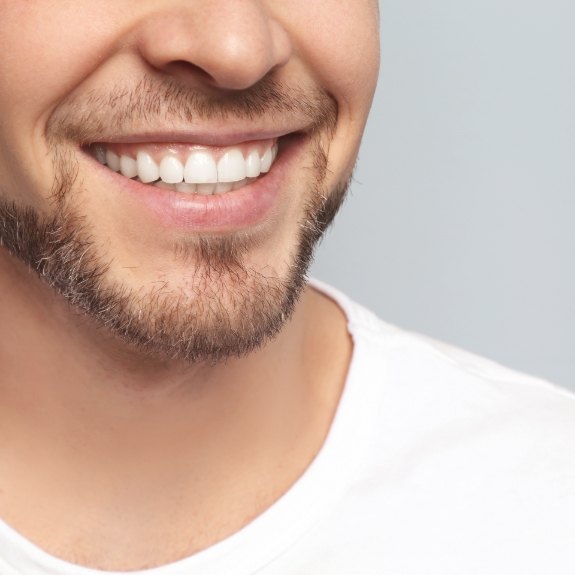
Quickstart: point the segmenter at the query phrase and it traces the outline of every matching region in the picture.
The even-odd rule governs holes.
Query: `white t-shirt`
[[[575,395],[546,382],[514,372],[470,354],[388,325],[331,288],[318,286],[339,303],[347,314],[354,347],[348,380],[333,424],[324,446],[305,474],[277,503],[239,532],[206,550],[173,564],[129,575],[573,575],[575,571]],[[102,575],[106,572],[83,568],[51,557],[0,521],[0,575]]]

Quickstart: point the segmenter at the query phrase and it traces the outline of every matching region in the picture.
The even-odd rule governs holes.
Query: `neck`
[[[341,312],[332,302],[308,289],[300,301],[293,316],[276,339],[250,355],[213,365],[153,361],[125,348],[68,307],[67,303],[20,264],[4,256],[0,261],[0,311],[2,315],[0,361],[0,470],[5,497],[0,496],[0,516],[44,547],[61,546],[62,539],[78,550],[78,532],[92,542],[95,526],[103,522],[108,533],[131,534],[114,553],[112,535],[102,548],[101,556],[107,558],[104,567],[118,569],[149,566],[202,548],[233,532],[271,504],[301,475],[322,445],[337,404],[349,358],[350,346]],[[30,492],[42,497],[49,490],[47,512],[68,515],[74,528],[43,531],[37,516],[28,515]],[[147,540],[168,527],[156,518],[165,517],[184,538],[187,544],[175,547],[168,557],[149,556]],[[102,567],[100,554],[85,549],[86,562]],[[78,518],[78,500],[89,512]],[[134,545],[134,563],[124,549]]]

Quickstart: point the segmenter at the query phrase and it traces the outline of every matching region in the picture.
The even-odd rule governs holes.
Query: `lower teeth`
[[[208,195],[221,194],[244,187],[257,179],[258,178],[247,178],[237,182],[224,182],[201,184],[191,184],[183,182],[176,184],[169,184],[160,180],[153,183],[150,185],[164,189],[178,192],[188,194]],[[139,178],[134,178],[136,181],[140,181]]]

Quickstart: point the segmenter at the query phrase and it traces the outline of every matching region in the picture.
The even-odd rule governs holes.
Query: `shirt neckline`
[[[364,310],[338,291],[316,280],[310,280],[310,286],[329,297],[342,309],[347,318],[349,332],[354,343],[347,379],[331,426],[323,445],[315,458],[300,478],[269,508],[242,529],[214,545],[191,556],[162,566],[136,571],[111,571],[94,569],[74,564],[50,555],[20,534],[0,519],[0,564],[4,562],[15,572],[30,575],[186,575],[197,572],[207,575],[251,575],[277,558],[299,539],[345,492],[361,461],[362,446],[367,443],[366,437],[375,417],[374,409],[380,404],[381,386],[369,384],[369,375],[364,368],[368,344],[359,328]]]

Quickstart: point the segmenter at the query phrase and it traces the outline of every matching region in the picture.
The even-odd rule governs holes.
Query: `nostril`
[[[188,77],[201,80],[210,83],[215,81],[213,77],[201,67],[191,62],[184,60],[175,60],[162,67],[163,71],[181,79]]]

